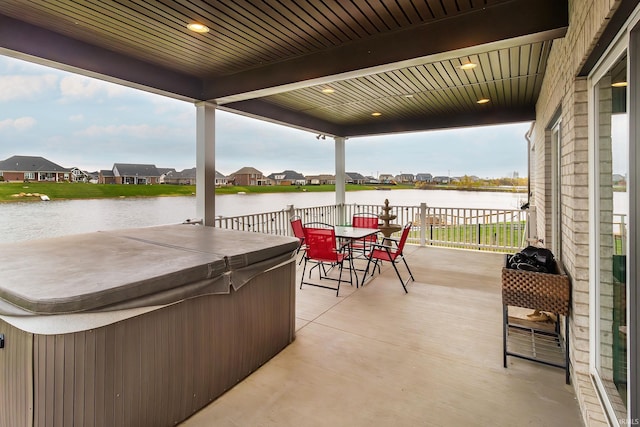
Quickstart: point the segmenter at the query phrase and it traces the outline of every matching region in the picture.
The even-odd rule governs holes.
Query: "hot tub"
[[[240,381],[293,341],[295,326],[295,253],[299,241],[294,238],[235,231],[192,225],[165,226],[94,233],[0,245],[0,384],[0,426],[46,425],[169,426],[184,420]]]

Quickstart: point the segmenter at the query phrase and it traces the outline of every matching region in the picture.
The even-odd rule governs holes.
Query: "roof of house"
[[[65,168],[46,159],[38,156],[27,156],[15,155],[3,161],[0,161],[0,170],[4,171],[35,172],[70,172],[70,169]]]
[[[256,174],[262,175],[262,172],[252,167],[244,167],[229,175],[231,177],[235,175],[239,175]]]
[[[305,180],[305,179],[304,175],[303,175],[298,172],[291,170],[285,170],[285,171],[277,173],[273,173],[268,176],[268,178],[272,179],[291,180]],[[275,177],[278,176],[278,178]]]
[[[118,163],[114,163],[113,169],[115,174],[116,169],[119,176],[135,176],[158,177],[161,175],[155,165],[151,164],[134,164]]]
[[[349,177],[353,180],[366,180],[366,179],[362,174],[355,172],[346,172],[346,175]]]
[[[166,174],[172,171],[175,171],[175,168],[156,168],[161,175]]]
[[[113,172],[113,170],[100,170],[99,173],[104,177],[113,177],[115,176]]]
[[[321,174],[317,175],[307,176],[309,179],[309,177],[323,179],[335,179],[335,175],[333,174]]]

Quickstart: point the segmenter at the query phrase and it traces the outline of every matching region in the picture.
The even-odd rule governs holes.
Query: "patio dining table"
[[[349,248],[353,241],[364,239],[370,236],[377,234],[380,230],[376,228],[362,228],[358,227],[348,226],[339,225],[334,227],[335,233],[336,238],[348,241]],[[359,282],[357,274],[357,269],[354,268],[354,273],[356,277],[356,282],[358,285]]]
[[[346,226],[338,225],[340,226],[335,226],[335,234],[336,238],[346,239],[351,240],[359,240],[378,233],[380,230],[376,228],[362,228],[358,227]]]

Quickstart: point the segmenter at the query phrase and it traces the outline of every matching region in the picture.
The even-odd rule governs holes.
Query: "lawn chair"
[[[374,260],[373,270],[371,274],[373,276],[375,269],[379,261],[387,261],[391,262],[406,294],[408,292],[406,286],[409,280],[415,280],[407,263],[403,255],[403,249],[412,226],[412,222],[408,222],[403,228],[400,239],[389,238],[385,238],[382,244],[374,244],[372,249],[369,254],[368,260],[363,279],[363,285],[372,260]],[[409,276],[406,281],[402,278],[396,265],[399,260],[402,260],[409,274]]]
[[[304,259],[304,264],[300,287],[301,290],[304,284],[335,290],[338,297],[342,276],[344,263],[348,261],[349,275],[349,283],[353,286],[353,263],[349,251],[345,251],[337,249],[337,245],[334,227],[320,222],[304,224],[304,229],[306,249]],[[317,283],[309,282],[304,281],[306,269],[308,263],[316,264],[310,269],[309,278],[311,278],[311,270],[317,266],[320,280],[331,280],[339,282],[335,288]],[[329,265],[329,272],[332,268],[339,267],[339,275],[338,279],[328,276],[325,266]]]
[[[295,237],[299,239],[300,243],[296,253],[296,255],[303,251],[303,257],[306,250],[304,227],[300,216],[295,215],[290,218],[290,223]],[[301,258],[298,264],[299,266],[303,259]]]
[[[366,213],[357,213],[352,216],[352,226],[362,228],[378,228],[379,218],[377,214],[365,212]],[[351,242],[351,250],[360,253],[360,256],[366,257],[367,253],[371,250],[374,244],[378,243],[378,239],[377,235],[372,235],[360,240],[355,240]]]

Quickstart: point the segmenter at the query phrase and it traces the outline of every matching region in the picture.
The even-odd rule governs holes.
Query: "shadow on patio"
[[[390,264],[383,265],[382,274],[358,290],[342,285],[339,298],[330,290],[307,286],[297,291],[296,316],[296,340],[258,370],[225,394],[182,424],[186,427],[205,426],[370,426],[374,425],[415,426],[491,425],[496,426],[581,426],[582,421],[572,387],[565,384],[563,370],[509,357],[509,369],[502,367],[502,316],[500,271],[505,255],[428,247],[408,246],[405,251],[416,281],[408,284],[409,293],[405,294]],[[298,285],[302,269],[298,268]]]

